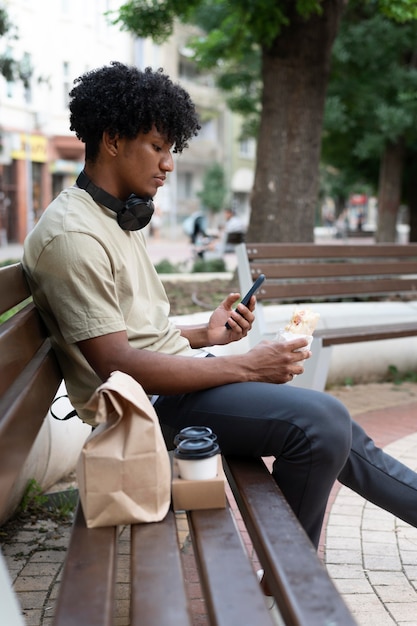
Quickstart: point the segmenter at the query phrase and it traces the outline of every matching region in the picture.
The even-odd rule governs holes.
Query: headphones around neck
[[[77,187],[86,190],[95,201],[105,206],[116,213],[119,226],[124,230],[132,231],[144,228],[150,221],[154,212],[154,205],[151,198],[145,199],[139,197],[133,194],[125,202],[113,196],[101,188],[96,186],[89,178],[83,169],[76,180]]]

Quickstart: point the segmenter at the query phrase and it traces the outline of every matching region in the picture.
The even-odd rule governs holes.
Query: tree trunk
[[[289,25],[281,33],[269,49],[264,49],[262,55],[262,75],[263,81],[262,112],[258,139],[257,160],[253,193],[251,201],[252,211],[247,240],[270,242],[306,242],[314,240],[315,211],[318,199],[319,167],[323,115],[333,42],[337,33],[344,5],[344,0],[323,0],[322,13],[305,20],[296,13],[296,3],[288,3],[293,6]]]
[[[394,143],[387,144],[381,162],[379,181],[378,198],[378,224],[376,236],[376,241],[382,243],[396,241],[396,231],[397,215],[401,200],[402,178],[405,152],[404,147],[404,141],[401,139]]]
[[[417,186],[415,182],[417,179],[417,155],[413,153],[409,158],[408,161],[410,173],[410,177],[407,190],[407,196],[409,212],[409,223],[410,227],[409,238],[409,242],[417,242]]]

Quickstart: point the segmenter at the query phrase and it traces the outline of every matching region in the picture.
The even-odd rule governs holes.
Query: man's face
[[[118,140],[117,165],[119,196],[124,199],[133,193],[141,197],[154,197],[157,191],[164,183],[167,173],[173,171],[174,167],[171,151],[172,146],[154,127],[148,134],[140,133],[134,140],[124,138]]]

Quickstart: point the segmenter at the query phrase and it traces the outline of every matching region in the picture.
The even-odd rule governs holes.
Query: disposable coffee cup
[[[185,439],[179,442],[174,452],[174,457],[177,462],[178,471],[181,478],[188,480],[207,480],[217,477],[217,457],[220,452],[219,444],[210,437],[202,437],[193,439]]]
[[[218,441],[216,435],[213,433],[211,428],[204,426],[191,426],[183,428],[175,437],[174,440],[174,445],[177,446],[182,441],[188,439],[199,439],[208,437],[214,441]]]

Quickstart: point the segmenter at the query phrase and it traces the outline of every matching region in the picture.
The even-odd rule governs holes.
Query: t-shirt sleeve
[[[102,335],[125,330],[126,326],[119,304],[115,285],[114,272],[111,261],[104,248],[94,236],[77,232],[55,237],[44,249],[38,261],[35,272],[40,301],[53,316],[66,342],[73,343]]]

